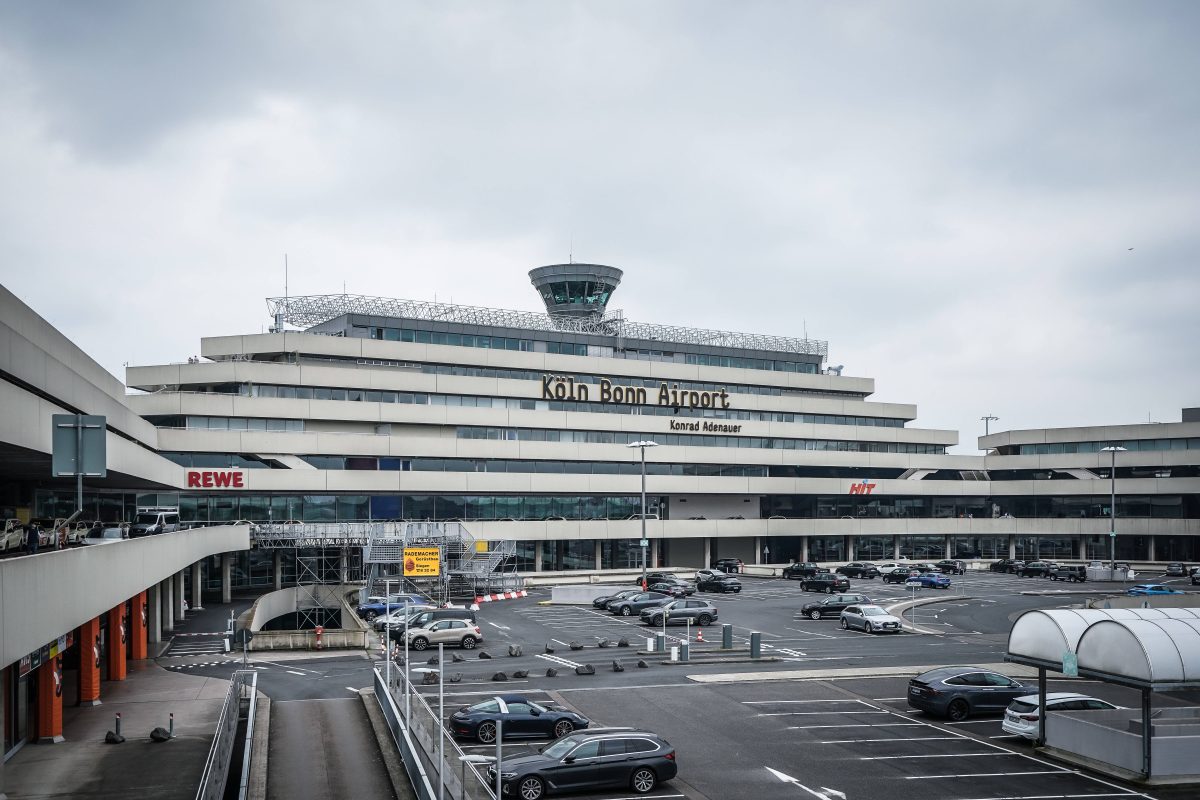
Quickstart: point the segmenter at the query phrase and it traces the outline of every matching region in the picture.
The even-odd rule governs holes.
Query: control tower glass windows
[[[548,284],[541,287],[541,293],[547,306],[556,305],[569,305],[604,306],[608,301],[614,287],[601,282],[587,281],[562,281]]]

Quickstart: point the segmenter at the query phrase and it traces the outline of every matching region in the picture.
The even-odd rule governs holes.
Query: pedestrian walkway
[[[395,794],[373,729],[361,699],[356,697],[349,699],[273,701],[268,763],[267,800],[363,800],[395,800]]]

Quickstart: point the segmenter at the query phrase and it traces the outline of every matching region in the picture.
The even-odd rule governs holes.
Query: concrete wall
[[[1119,709],[1110,711],[1068,712],[1050,712],[1046,720],[1047,746],[1051,748],[1135,773],[1142,771],[1142,744],[1140,711],[1135,709]],[[1200,751],[1200,735],[1172,735],[1177,732],[1187,733],[1195,729],[1195,725],[1163,725],[1164,720],[1156,716],[1153,722],[1154,734],[1152,738],[1151,769],[1153,779],[1178,778],[1185,776],[1200,777],[1196,756]]]
[[[366,630],[327,629],[321,636],[321,643],[318,648],[315,631],[309,630],[277,631],[261,631],[252,636],[249,651],[290,650],[315,650],[364,649],[369,646],[368,634]]]
[[[211,527],[0,560],[0,668],[10,664],[158,582],[213,554],[249,549],[249,528],[245,525]]]
[[[348,601],[350,596],[358,597],[362,586],[358,584],[341,585],[310,585],[291,587],[268,593],[256,599],[249,615],[249,628],[257,638],[263,626],[271,620],[286,614],[311,607],[336,608],[341,610],[341,630],[367,630],[367,625],[357,615]]]

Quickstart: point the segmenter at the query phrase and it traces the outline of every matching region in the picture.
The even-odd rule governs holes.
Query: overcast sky
[[[124,365],[180,361],[200,352],[199,337],[260,331],[269,324],[264,297],[283,294],[286,252],[292,295],[342,292],[541,310],[526,270],[569,259],[621,266],[626,276],[612,303],[631,319],[824,339],[843,374],[876,378],[877,400],[918,404],[918,426],[960,430],[960,452],[973,452],[985,413],[999,416],[992,430],[1179,420],[1181,407],[1200,405],[1200,5],[1192,2],[521,2],[517,3],[13,2],[0,6],[0,277],[11,290],[120,378]]]

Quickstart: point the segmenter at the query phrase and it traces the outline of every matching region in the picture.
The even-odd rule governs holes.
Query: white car
[[[401,630],[404,626],[405,617],[414,615],[421,611],[435,609],[437,606],[427,605],[410,605],[406,607],[401,606],[392,611],[390,615],[385,614],[376,617],[372,623],[374,630],[382,632],[385,629],[393,626]]]
[[[13,518],[4,520],[4,529],[3,534],[0,534],[0,553],[11,551],[19,551],[23,549],[25,545],[25,533],[23,524],[19,519]]]
[[[865,604],[847,606],[840,614],[840,624],[843,629],[860,629],[868,633],[900,632],[902,628],[902,620],[890,614],[882,606]]]
[[[1005,732],[1032,740],[1037,738],[1039,725],[1038,695],[1032,694],[1014,699],[1007,708],[1002,723],[1002,728]],[[1052,711],[1108,710],[1122,708],[1109,702],[1081,694],[1057,692],[1047,694],[1047,708]]]

